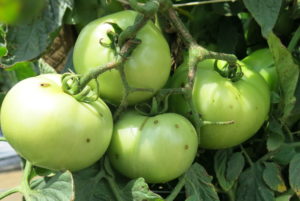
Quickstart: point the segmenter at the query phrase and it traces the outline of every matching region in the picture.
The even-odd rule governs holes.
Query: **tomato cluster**
[[[199,146],[208,149],[220,149],[235,146],[245,141],[255,134],[267,118],[270,105],[270,91],[277,88],[276,72],[268,50],[253,54],[263,55],[264,59],[254,59],[250,56],[237,64],[244,75],[238,80],[233,80],[223,76],[215,70],[216,65],[221,70],[226,66],[225,62],[216,62],[212,60],[206,60],[198,64],[192,94],[192,101],[199,116],[198,121],[204,122],[198,135],[192,123],[196,120],[190,116],[191,110],[184,95],[172,95],[169,102],[169,113],[147,116],[132,110],[124,112],[117,121],[113,122],[110,110],[104,101],[113,105],[120,104],[125,92],[119,69],[113,69],[102,74],[98,78],[100,98],[95,101],[87,103],[79,101],[63,91],[62,86],[61,75],[46,74],[26,79],[20,82],[11,89],[6,96],[2,105],[1,122],[4,135],[8,141],[20,155],[37,166],[57,170],[66,170],[77,171],[91,165],[102,157],[106,151],[114,168],[121,173],[130,178],[144,177],[147,182],[154,183],[167,182],[180,176],[187,170],[194,160]],[[171,69],[171,57],[169,45],[156,25],[150,21],[135,35],[141,42],[124,63],[125,75],[130,87],[135,88],[152,89],[152,91],[137,91],[130,94],[127,99],[130,106],[149,100],[164,86],[170,77]],[[108,34],[117,34],[116,26],[123,30],[134,24],[137,13],[133,11],[122,11],[93,21],[83,28],[76,42],[73,56],[76,73],[84,74],[95,68],[114,62],[118,56],[118,49],[108,45],[116,42]],[[179,88],[185,85],[187,81],[188,67],[184,62],[173,74],[170,82],[172,87]],[[96,81],[91,81],[90,88],[97,89]]]

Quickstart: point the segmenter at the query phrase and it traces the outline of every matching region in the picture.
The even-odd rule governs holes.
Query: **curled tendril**
[[[72,96],[77,100],[81,102],[90,103],[95,101],[99,98],[98,93],[99,95],[99,84],[97,80],[96,78],[96,83],[97,93],[94,92],[90,86],[88,86],[88,85],[83,88],[81,88],[80,83],[80,75],[79,75],[72,73],[66,73],[62,75],[62,87],[64,92]]]

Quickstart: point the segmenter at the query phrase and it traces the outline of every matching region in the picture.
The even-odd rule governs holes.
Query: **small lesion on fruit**
[[[188,150],[189,148],[188,144],[187,146],[186,144],[184,147],[185,150]]]
[[[87,138],[86,141],[88,143],[91,141],[90,138]]]
[[[177,124],[175,124],[175,128],[179,128],[179,125]]]
[[[154,124],[158,124],[159,121],[158,120],[154,120],[153,124],[154,122]]]
[[[51,85],[48,83],[40,83],[40,86],[43,87],[49,87]]]

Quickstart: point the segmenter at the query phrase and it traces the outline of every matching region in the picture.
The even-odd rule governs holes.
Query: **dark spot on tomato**
[[[232,109],[233,109],[233,105],[229,105],[229,108]]]
[[[176,126],[174,127],[179,128],[179,125],[177,124],[174,125]]]
[[[215,101],[215,99],[213,99],[212,102],[213,104]]]
[[[185,87],[185,83],[181,83],[180,85],[182,88]]]
[[[255,109],[258,110],[258,107],[256,105]]]
[[[187,145],[185,145],[184,148],[186,150],[190,147]]]
[[[49,87],[51,85],[48,83],[41,83],[40,86],[43,87]]]
[[[156,120],[155,119],[154,124],[158,124],[158,120]]]
[[[88,139],[87,137],[86,142],[89,143],[90,141],[89,137]]]
[[[103,117],[103,114],[101,113],[98,114],[102,117]]]

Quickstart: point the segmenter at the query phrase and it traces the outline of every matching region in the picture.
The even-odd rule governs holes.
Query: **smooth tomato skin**
[[[100,158],[108,148],[112,134],[113,124],[111,112],[104,102],[100,99],[90,104],[79,102],[71,96],[62,91],[61,82],[61,75],[55,74],[46,74],[35,77],[27,78],[14,86],[7,94],[3,102],[1,110],[1,125],[3,133],[7,140],[20,155],[35,165],[41,167],[54,170],[65,170],[76,171],[90,166]]]
[[[266,49],[260,49],[253,52],[242,60],[243,64],[244,63],[257,72],[263,77],[268,84],[271,90],[275,90],[275,92],[278,88],[278,77],[275,66],[274,60],[271,53],[269,49],[265,48]]]
[[[137,34],[136,38],[140,39],[142,41],[125,63],[125,72],[128,82],[131,87],[142,88],[150,88],[156,91],[164,86],[169,76],[171,68],[171,57],[168,44],[159,30],[150,20]],[[87,72],[93,68],[102,66],[115,61],[115,56],[113,50],[104,46],[99,43],[100,39],[105,43],[109,43],[110,41],[107,36],[107,31],[113,31],[112,26],[106,22],[110,22],[116,23],[123,29],[124,29],[133,24],[137,13],[133,11],[128,10],[112,14],[96,20],[88,24],[81,32],[75,44],[73,58],[75,69],[78,73],[82,74]],[[100,84],[100,96],[106,100],[114,104],[119,104],[122,98],[124,91],[124,89],[119,71],[114,69],[97,77]],[[130,105],[143,101],[152,97],[154,93],[150,92],[134,92],[128,96],[128,102]],[[96,82],[91,82],[92,87],[96,87]]]
[[[187,119],[180,115],[172,113],[161,114],[153,117],[149,117],[143,116],[134,112],[126,112],[115,125],[111,144],[108,152],[110,160],[114,168],[127,177],[132,178],[143,177],[148,183],[160,183],[167,182],[176,178],[183,174],[191,165],[196,155],[198,144],[198,138],[194,127]]]
[[[222,77],[219,73],[213,70],[214,60],[206,60],[199,63],[192,93],[192,99],[197,111],[201,116],[203,120],[215,122],[226,121],[234,121],[234,124],[224,125],[205,125],[201,128],[200,141],[200,147],[210,149],[221,149],[231,147],[239,144],[245,141],[255,134],[262,125],[268,115],[270,104],[270,92],[268,86],[262,77],[257,73],[240,62],[244,75],[242,79],[236,82],[232,82],[226,78]],[[170,99],[171,110],[191,118],[190,109],[182,95],[173,95]],[[179,74],[175,73],[173,81],[173,87],[179,87],[186,82],[187,76],[187,67],[181,67],[186,69],[185,71],[181,70]],[[222,62],[218,63],[222,66]]]

